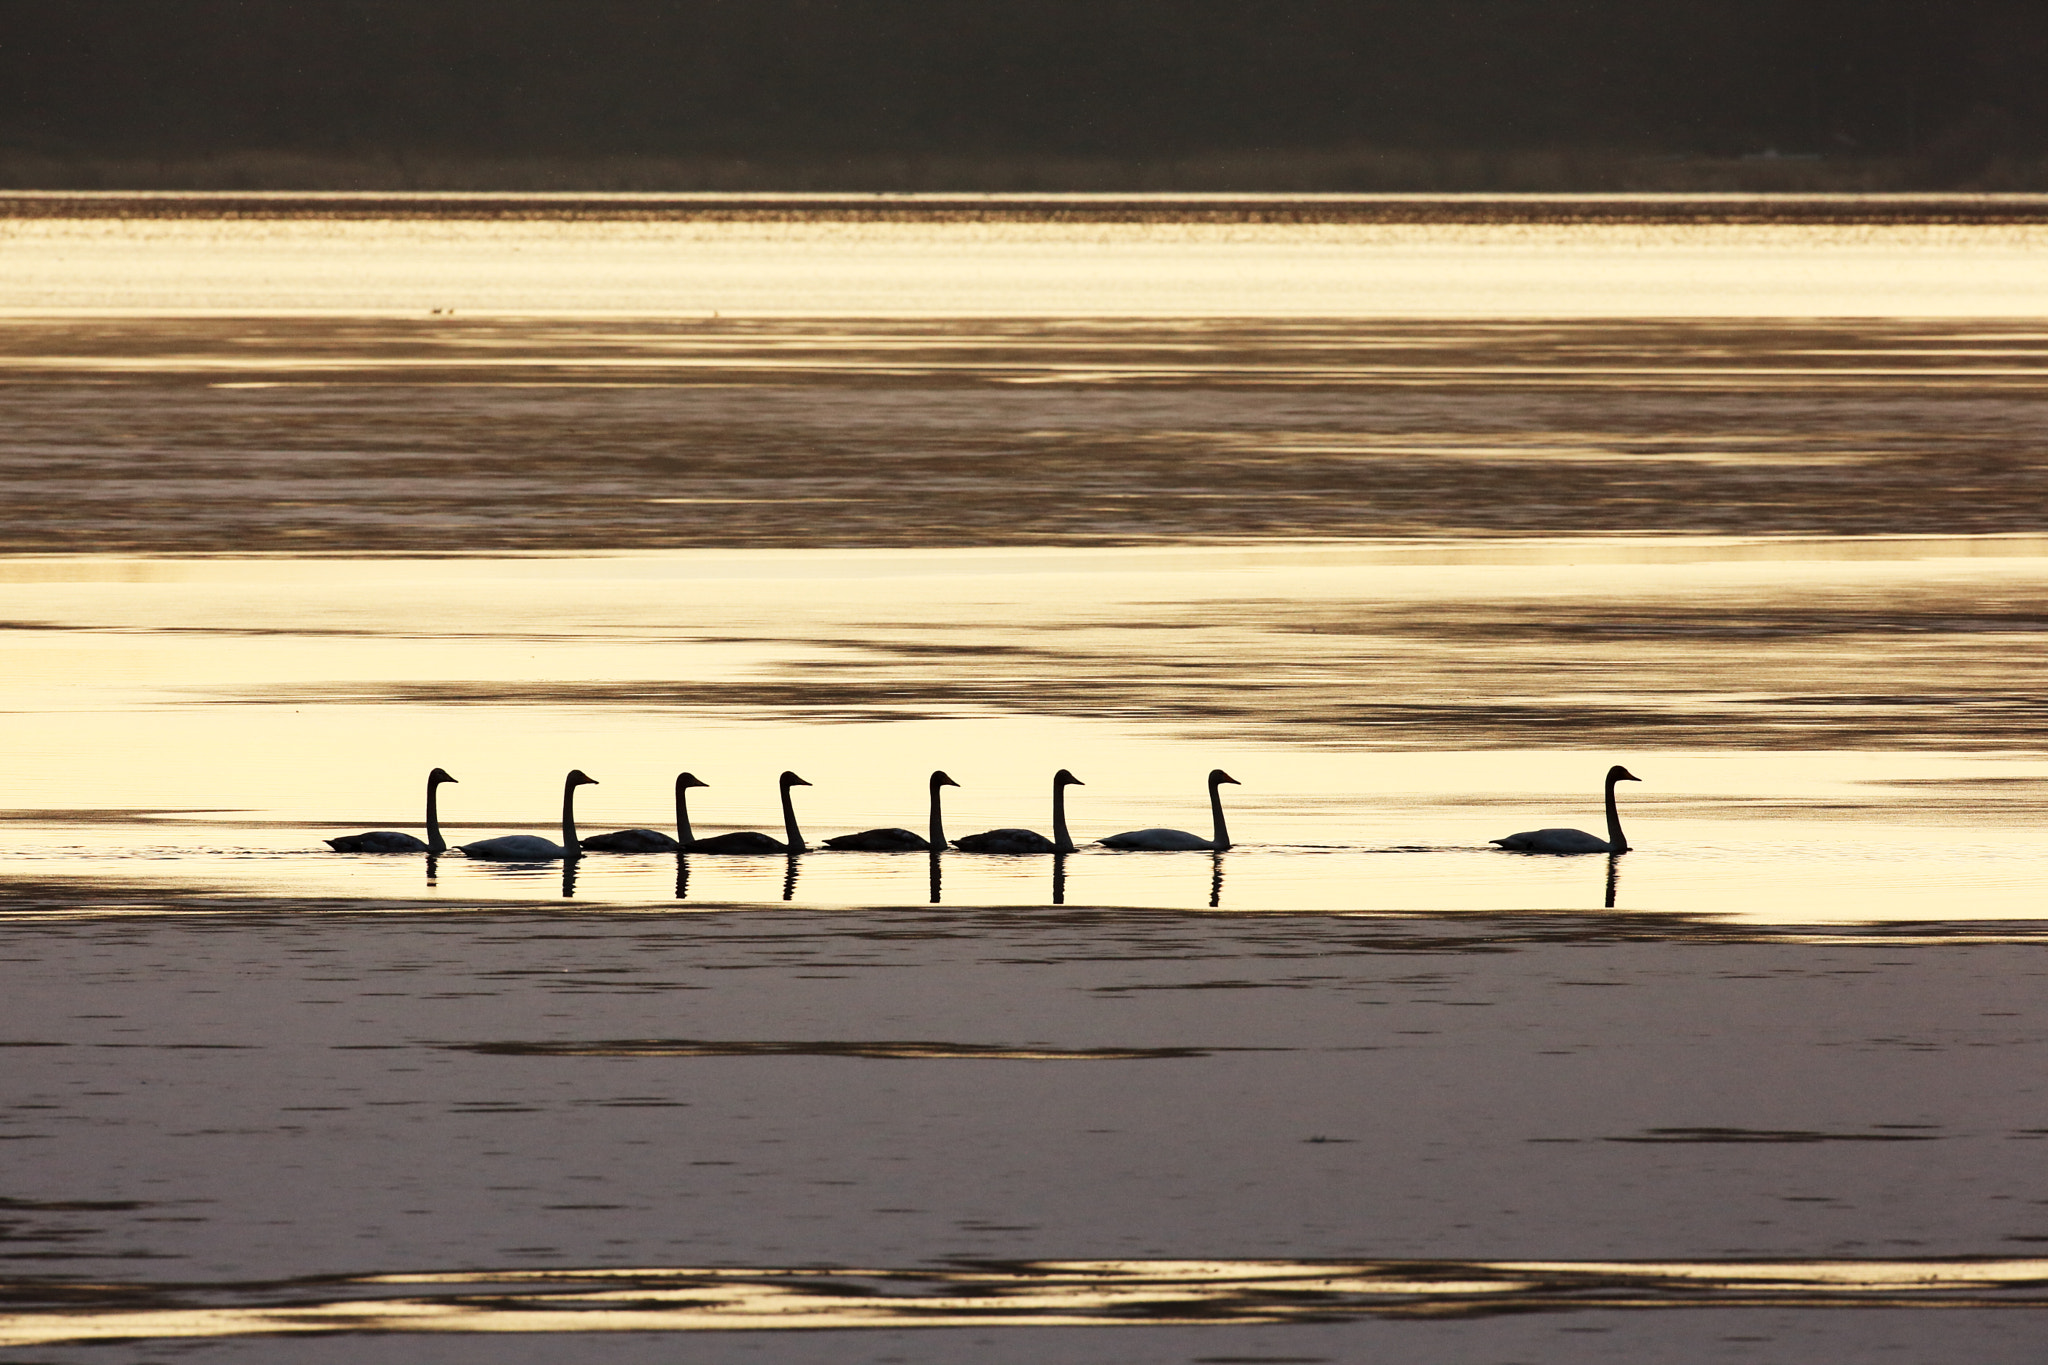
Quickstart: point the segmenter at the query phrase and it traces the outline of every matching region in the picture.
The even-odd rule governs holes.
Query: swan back
[[[459,846],[460,851],[471,858],[495,861],[526,862],[544,862],[563,858],[565,851],[562,846],[539,836],[529,835],[508,835]]]
[[[430,845],[414,836],[400,831],[379,830],[324,840],[334,851],[348,853],[402,853],[431,851]]]
[[[644,853],[674,851],[678,846],[677,841],[664,833],[646,828],[632,828],[580,839],[583,850],[625,853]]]
[[[1186,831],[1164,828],[1150,828],[1113,835],[1097,841],[1102,845],[1114,849],[1129,851],[1176,851],[1209,850],[1216,848],[1214,842]]]
[[[974,853],[1014,855],[1031,855],[1050,854],[1058,851],[1054,843],[1035,831],[1021,828],[1000,828],[954,840],[952,846],[957,850]]]
[[[1581,830],[1570,828],[1550,828],[1520,833],[1489,841],[1504,849],[1517,852],[1563,854],[1581,854],[1613,851],[1608,841]]]
[[[683,848],[685,852],[720,854],[764,854],[789,852],[788,846],[782,842],[759,832],[733,832],[695,840]]]

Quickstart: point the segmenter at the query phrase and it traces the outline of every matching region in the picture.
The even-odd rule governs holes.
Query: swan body
[[[888,827],[828,838],[823,841],[826,847],[843,851],[894,852],[927,850],[932,846],[925,838],[901,827]]]
[[[785,841],[779,841],[768,835],[756,832],[735,832],[702,839],[690,839],[681,846],[684,852],[735,854],[801,853],[807,850],[796,821],[791,793],[792,787],[812,785],[791,772],[785,770],[778,779],[785,826]],[[684,785],[679,777],[679,797]],[[693,781],[692,785],[707,785]]]
[[[1017,828],[1003,828],[984,832],[953,841],[953,848],[966,852],[995,854],[1063,854],[1077,851],[1067,828],[1064,791],[1068,785],[1086,785],[1066,769],[1060,769],[1053,780],[1054,837],[1050,840],[1032,830]]]
[[[573,770],[565,778],[562,817],[562,843],[558,844],[536,835],[507,835],[459,846],[461,852],[473,859],[510,862],[543,862],[566,858],[573,860],[581,855],[573,818],[573,798],[576,787],[597,782],[579,770]]]
[[[583,851],[598,851],[624,853],[649,853],[675,851],[679,846],[676,840],[661,832],[643,828],[632,828],[589,837],[580,840]]]
[[[925,838],[900,827],[880,828],[826,839],[824,843],[829,848],[845,851],[891,852],[936,850],[946,848],[941,813],[940,794],[942,787],[959,785],[941,770],[931,774],[929,785],[930,839]]]
[[[1609,838],[1603,839],[1586,831],[1570,828],[1550,828],[1523,832],[1489,841],[1508,851],[1565,855],[1595,853],[1621,854],[1630,851],[1618,815],[1615,790],[1618,781],[1640,781],[1624,767],[1617,765],[1610,768],[1605,779],[1605,812]]]
[[[1022,828],[1000,828],[954,840],[952,846],[957,850],[974,853],[1023,855],[1028,854],[1049,854],[1057,851],[1053,842],[1035,831]]]
[[[1155,828],[1127,832],[1107,837],[1097,842],[1112,849],[1132,851],[1224,851],[1231,847],[1220,798],[1220,784],[1236,785],[1237,781],[1221,769],[1211,770],[1207,780],[1212,812],[1213,835],[1209,840],[1182,830]]]
[[[1123,851],[1207,851],[1217,848],[1213,841],[1186,831],[1167,828],[1148,828],[1110,836],[1098,841],[1102,846]]]
[[[424,841],[401,831],[379,830],[324,840],[333,851],[345,853],[442,853],[448,847],[441,834],[437,811],[437,786],[443,783],[458,781],[437,766],[427,777],[426,800],[426,824],[428,839]]]
[[[683,848],[685,852],[722,854],[762,854],[788,852],[787,844],[763,833],[747,831],[730,833],[694,840]]]
[[[512,862],[544,862],[562,859],[565,853],[563,846],[541,836],[529,835],[507,835],[459,846],[459,850],[472,859]]]
[[[430,851],[430,845],[413,835],[398,831],[379,830],[325,840],[333,851],[345,853],[405,853]]]
[[[709,786],[691,774],[686,772],[678,775],[675,785],[677,836],[673,838],[654,830],[644,829],[623,830],[582,840],[582,849],[632,853],[666,852],[682,850],[695,842],[687,811],[687,793],[688,789]]]
[[[1613,852],[1610,842],[1588,832],[1573,828],[1548,828],[1520,833],[1489,841],[1510,851],[1561,854]]]

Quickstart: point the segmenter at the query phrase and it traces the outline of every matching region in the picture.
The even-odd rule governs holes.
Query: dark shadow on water
[[[1807,1130],[1756,1130],[1714,1127],[1696,1128],[1653,1128],[1632,1136],[1608,1137],[1604,1141],[1637,1144],[1803,1144],[1832,1142],[1880,1143],[1925,1142],[1943,1140],[1939,1133],[1887,1131],[1861,1132],[1827,1132]],[[1882,1125],[1889,1130],[1905,1127],[1928,1127],[1933,1125]]]
[[[502,1041],[438,1044],[439,1049],[487,1056],[688,1058],[800,1056],[898,1060],[958,1059],[963,1060],[1091,1061],[1176,1060],[1204,1057],[1221,1052],[1290,1051],[1284,1048],[1190,1047],[1105,1047],[1060,1049],[1047,1047],[920,1040],[794,1040],[619,1039],[578,1041]]]

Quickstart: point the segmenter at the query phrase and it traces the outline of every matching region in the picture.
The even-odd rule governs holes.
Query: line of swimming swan
[[[726,833],[702,839],[693,836],[688,809],[688,791],[710,786],[686,771],[675,778],[676,837],[640,827],[579,838],[573,813],[576,788],[597,782],[579,769],[568,773],[563,788],[560,844],[536,835],[507,835],[453,846],[469,858],[505,862],[541,862],[579,858],[586,852],[748,854],[793,854],[808,851],[797,821],[791,789],[812,784],[787,770],[778,779],[785,838],[752,831]],[[1063,854],[1077,851],[1066,820],[1066,788],[1086,783],[1063,768],[1052,781],[1052,839],[1026,828],[999,828],[948,841],[942,825],[941,792],[946,787],[960,785],[941,770],[929,778],[929,837],[898,827],[878,828],[823,840],[824,847],[842,851],[903,852],[951,849],[972,853],[1008,855]],[[1617,813],[1616,783],[1640,780],[1620,765],[1609,768],[1604,785],[1607,838],[1572,828],[1547,828],[1518,833],[1489,841],[1503,849],[1521,853],[1559,854],[1624,853],[1630,851]],[[1173,851],[1222,851],[1231,848],[1219,787],[1238,781],[1217,768],[1206,778],[1214,831],[1209,839],[1176,829],[1152,828],[1129,831],[1095,841],[1096,845],[1118,850]],[[426,841],[401,831],[379,830],[325,840],[334,851],[346,853],[444,853],[449,849],[439,825],[438,787],[458,780],[438,766],[428,775],[426,787]]]

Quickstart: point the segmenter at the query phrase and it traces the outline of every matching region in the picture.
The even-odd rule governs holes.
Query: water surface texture
[[[0,736],[9,762],[0,886],[1,1354],[26,1361],[1042,1361],[2035,1361],[2048,1300],[2043,890],[2048,887],[2048,528],[2041,524],[2048,287],[2030,203],[1824,204],[1771,220],[1752,205],[1301,203],[848,206],[18,198],[1,205]],[[676,773],[692,771],[695,833],[781,829],[775,775],[800,772],[801,856],[595,854],[566,866],[330,853],[325,837],[419,826],[431,767],[450,840],[556,831],[564,773],[581,768],[580,832],[671,827]],[[1057,858],[831,852],[825,836],[925,823],[928,775],[948,771],[947,832],[1050,825],[1051,774],[1065,766],[1077,852]],[[1619,762],[1629,854],[1516,856],[1488,840],[1543,825],[1604,830],[1599,779]],[[1221,766],[1231,849],[1118,854],[1091,841],[1140,826],[1210,831],[1204,775]]]

